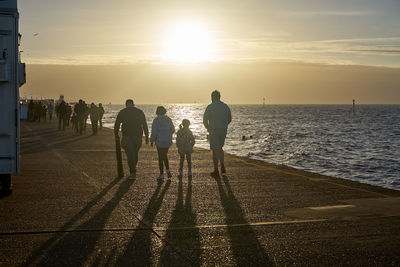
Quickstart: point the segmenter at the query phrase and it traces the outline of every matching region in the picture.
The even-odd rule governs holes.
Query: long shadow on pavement
[[[220,177],[216,177],[215,179],[217,183],[221,200],[221,203],[224,209],[228,233],[234,258],[235,258],[236,266],[272,266],[274,265],[268,256],[257,238],[256,234],[245,218],[245,216],[239,202],[234,195],[227,176],[222,177],[226,189],[226,193]],[[232,226],[239,224],[243,226]]]
[[[163,182],[159,181],[157,187],[152,196],[140,222],[138,227],[135,231],[121,256],[117,260],[116,266],[152,266],[152,254],[151,243],[152,233],[155,233],[150,229],[152,228],[157,214],[160,209],[165,195],[172,181],[168,180],[165,185],[160,194],[160,192]]]
[[[121,200],[124,195],[128,192],[133,181],[128,179],[121,183],[117,191],[111,200],[106,203],[96,214],[87,221],[77,226],[74,230],[83,232],[77,233],[73,231],[65,234],[60,238],[56,242],[47,253],[44,253],[43,257],[38,265],[43,266],[80,266],[84,264],[86,260],[93,252],[97,242],[103,233],[102,233],[101,229],[103,229],[108,219]],[[90,231],[94,229],[98,230],[100,231]],[[86,229],[89,232],[85,232]]]
[[[192,209],[191,201],[192,195],[192,179],[189,178],[188,183],[188,187],[186,195],[185,204],[183,197],[183,183],[180,177],[178,187],[178,197],[176,203],[175,209],[172,214],[172,217],[165,235],[164,241],[164,246],[161,252],[161,256],[160,261],[162,266],[200,266],[201,264],[200,260],[201,256],[201,246],[200,242],[199,229],[195,227],[196,225],[196,215]],[[184,227],[180,229],[179,227]]]
[[[28,265],[32,264],[39,259],[42,255],[46,254],[46,251],[56,243],[61,238],[65,235],[64,231],[70,230],[74,223],[78,221],[81,218],[105,196],[111,188],[113,188],[122,178],[117,177],[109,184],[95,197],[89,202],[86,205],[83,209],[76,214],[58,230],[58,232],[37,249],[27,260],[25,264]]]

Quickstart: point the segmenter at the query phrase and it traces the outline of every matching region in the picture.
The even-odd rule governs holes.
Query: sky
[[[27,83],[21,90],[24,97],[56,97],[61,93],[72,98],[79,98],[80,94],[97,101],[122,103],[126,97],[138,98],[143,103],[162,102],[209,102],[209,91],[217,88],[232,103],[259,103],[264,96],[271,104],[310,103],[351,103],[350,97],[365,103],[400,103],[399,73],[400,67],[400,1],[339,0],[331,1],[314,0],[276,1],[255,0],[249,1],[226,0],[218,1],[143,1],[121,0],[108,1],[100,0],[71,1],[49,0],[19,0],[22,60],[28,64]],[[135,92],[149,91],[153,92],[149,97]],[[40,74],[40,69],[53,76]],[[251,86],[251,94],[239,93],[248,91]],[[95,75],[99,71],[106,75]],[[97,91],[96,95],[87,93]]]

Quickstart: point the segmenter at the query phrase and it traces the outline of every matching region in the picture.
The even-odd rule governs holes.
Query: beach
[[[233,155],[226,155],[227,175],[219,178],[211,178],[211,154],[207,149],[196,148],[193,158],[193,178],[189,179],[185,170],[181,180],[176,177],[179,159],[175,146],[171,148],[169,155],[173,179],[158,182],[157,155],[155,148],[143,144],[139,154],[137,180],[117,177],[113,131],[105,128],[95,136],[90,136],[90,126],[82,136],[76,135],[70,130],[58,131],[55,123],[34,123],[22,121],[21,126],[21,173],[12,177],[14,193],[0,200],[1,266],[37,265],[44,266],[64,265],[73,266],[104,265],[137,266],[281,266],[285,265],[396,266],[400,265],[400,192],[347,180],[330,177]],[[123,156],[125,174],[128,170],[125,154]]]

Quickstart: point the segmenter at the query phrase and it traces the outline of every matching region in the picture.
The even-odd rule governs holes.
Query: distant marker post
[[[353,106],[352,111],[353,109],[353,115],[355,112],[355,100],[353,98]]]

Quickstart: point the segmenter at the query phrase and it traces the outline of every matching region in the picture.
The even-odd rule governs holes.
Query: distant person
[[[66,123],[66,119],[67,113],[68,111],[66,102],[63,100],[57,105],[56,110],[56,111],[58,118],[58,130],[65,130]]]
[[[35,121],[41,122],[40,121],[42,114],[42,104],[40,100],[39,102],[35,104]]]
[[[91,103],[89,114],[92,127],[92,135],[96,135],[97,133],[98,127],[98,123],[100,115],[99,108],[93,103]]]
[[[152,147],[154,142],[155,142],[157,148],[159,165],[160,174],[158,179],[164,179],[164,166],[165,166],[168,178],[173,177],[170,171],[168,158],[167,156],[169,148],[172,144],[172,135],[175,131],[175,129],[171,119],[166,115],[166,109],[161,106],[157,106],[156,113],[157,117],[153,120],[150,142]]]
[[[129,167],[130,171],[130,178],[135,180],[136,176],[136,168],[138,160],[138,153],[140,148],[142,144],[143,132],[145,135],[145,141],[147,145],[149,142],[149,133],[147,124],[145,116],[143,111],[135,107],[132,99],[128,99],[126,102],[126,108],[122,109],[118,114],[115,122],[114,129],[114,133],[119,139],[119,131],[121,123],[122,125],[122,134],[121,147],[123,147],[126,153]]]
[[[74,109],[75,115],[76,113],[77,128],[77,132],[81,135],[83,131],[84,125],[85,116],[86,108],[84,103],[82,99],[80,99],[76,105],[75,103]]]
[[[195,143],[195,139],[193,135],[193,134],[189,128],[190,124],[190,120],[184,119],[179,127],[181,128],[177,131],[176,144],[178,148],[178,152],[180,156],[179,174],[178,178],[182,178],[183,172],[183,166],[185,158],[185,156],[187,161],[188,167],[188,177],[192,179],[192,168],[191,155],[193,152],[193,147]]]
[[[49,120],[52,121],[53,112],[54,110],[54,106],[52,102],[50,102],[48,106],[48,108]]]
[[[99,107],[98,105],[99,111],[99,124],[101,130],[102,128],[102,119],[104,115],[105,111],[103,105],[102,107],[102,103],[99,103]]]
[[[85,110],[84,117],[84,128],[86,131],[87,120],[89,117],[90,110],[88,106],[85,102],[84,100],[83,102]]]
[[[228,126],[231,121],[231,112],[228,106],[220,100],[220,91],[214,90],[211,95],[212,103],[208,105],[205,111],[203,118],[203,123],[209,134],[210,149],[212,150],[214,170],[211,174],[212,176],[217,177],[219,176],[218,166],[220,162],[221,169],[221,173],[224,174],[226,173],[226,169],[224,163],[224,153],[223,148],[225,141]]]
[[[34,121],[34,115],[35,105],[32,99],[29,101],[28,108],[28,120],[30,121]]]
[[[66,121],[66,125],[68,126],[70,125],[70,121],[72,114],[72,107],[71,105],[67,103],[67,108]]]
[[[44,121],[46,122],[47,116],[47,106],[44,104],[42,104],[41,111],[41,116],[42,116]]]
[[[75,133],[78,133],[79,130],[78,125],[78,120],[77,115],[74,111],[71,117],[71,120],[72,128]]]

